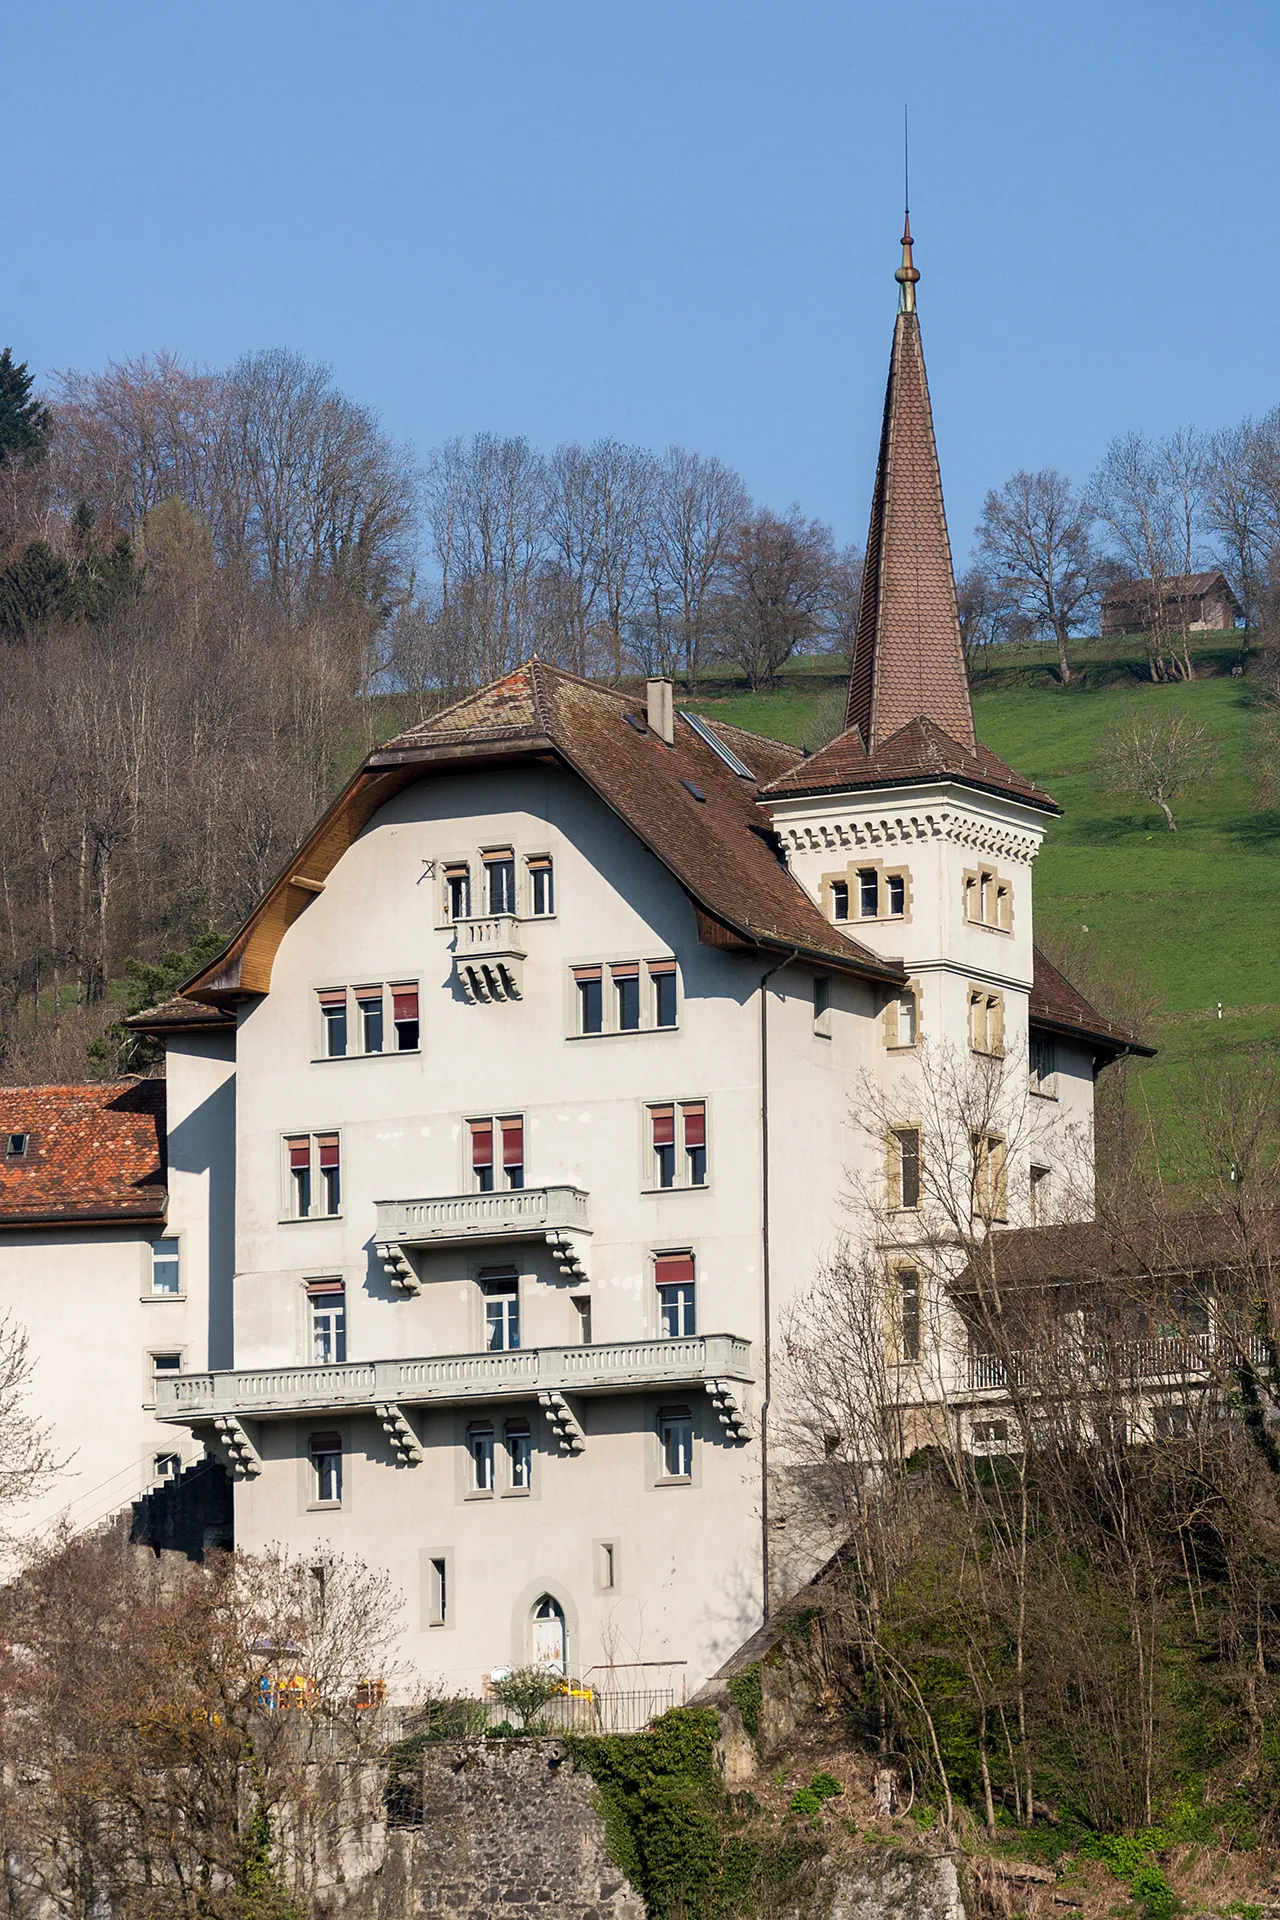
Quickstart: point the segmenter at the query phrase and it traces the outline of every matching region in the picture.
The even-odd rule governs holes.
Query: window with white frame
[[[346,1362],[347,1352],[345,1309],[346,1305],[345,1285],[340,1279],[322,1279],[308,1283],[306,1288],[310,1328],[310,1357],[316,1363],[325,1365]]]
[[[366,1056],[391,1052],[417,1051],[419,1044],[419,990],[417,982],[371,983],[349,988],[326,989],[317,993],[320,1027],[320,1056],[327,1059]],[[392,1037],[391,1047],[387,1047],[389,1030]]]
[[[648,1109],[650,1148],[649,1187],[658,1189],[705,1186],[707,1181],[706,1105],[704,1101],[654,1103]]]
[[[690,1481],[693,1473],[693,1423],[690,1408],[681,1406],[660,1409],[658,1422],[661,1460],[661,1477],[668,1481]]]
[[[1053,1036],[1032,1030],[1029,1039],[1029,1092],[1044,1098],[1057,1098],[1057,1062],[1056,1047]]]
[[[889,1173],[890,1205],[895,1209],[908,1210],[917,1209],[921,1203],[922,1145],[921,1129],[913,1126],[901,1126],[889,1130]]]
[[[471,916],[471,887],[470,866],[465,862],[447,863],[444,869],[444,899],[446,918],[451,921],[465,920]]]
[[[1004,1048],[1004,1000],[1002,992],[974,985],[969,991],[969,1043],[972,1051],[992,1055],[1001,1054]]]
[[[514,854],[510,848],[485,851],[482,857],[485,876],[486,910],[489,915],[514,915],[516,911],[515,882],[516,870]]]
[[[182,1357],[179,1351],[158,1351],[150,1354],[151,1372],[151,1398],[153,1402],[157,1399],[157,1387],[162,1380],[175,1377],[181,1370]]]
[[[522,1190],[525,1184],[524,1120],[519,1114],[471,1118],[466,1122],[470,1144],[471,1183],[474,1191],[485,1193],[497,1190]]]
[[[470,1488],[473,1493],[493,1494],[495,1481],[494,1436],[493,1425],[486,1423],[473,1423],[468,1430],[468,1449],[470,1461]]]
[[[341,1193],[340,1146],[339,1135],[334,1132],[287,1136],[284,1143],[286,1158],[288,1217],[294,1219],[336,1216],[340,1211]]]
[[[157,1298],[178,1297],[181,1291],[180,1256],[180,1244],[177,1237],[167,1236],[152,1241],[150,1247],[150,1289],[152,1296]]]
[[[520,1348],[520,1321],[519,1276],[514,1268],[491,1268],[482,1270],[479,1277],[485,1317],[485,1346],[488,1351],[510,1351]]]
[[[648,961],[629,960],[576,966],[572,969],[574,992],[574,1029],[579,1036],[632,1033],[675,1028],[678,1023],[678,978],[675,960],[662,958]]]
[[[553,861],[550,855],[529,856],[526,863],[529,917],[550,917],[555,913]]]
[[[341,1436],[336,1430],[310,1434],[309,1455],[312,1479],[312,1504],[327,1506],[341,1505],[343,1480],[343,1457]]]
[[[696,1332],[696,1288],[694,1255],[688,1251],[661,1253],[655,1256],[654,1271],[660,1334],[666,1338],[692,1337]]]
[[[532,1485],[532,1435],[528,1419],[513,1419],[504,1424],[504,1444],[507,1460],[508,1487],[511,1492],[529,1492]]]

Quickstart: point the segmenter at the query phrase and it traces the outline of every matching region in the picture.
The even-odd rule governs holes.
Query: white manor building
[[[236,1544],[348,1552],[387,1568],[405,1599],[404,1658],[450,1691],[477,1692],[494,1669],[542,1660],[597,1686],[696,1686],[762,1622],[771,1594],[806,1570],[770,1557],[767,1512],[782,1319],[845,1235],[874,1244],[880,1214],[850,1212],[850,1192],[880,1184],[900,1244],[920,1203],[921,1059],[930,1044],[1023,1061],[1044,1103],[1035,1167],[1000,1164],[1001,1213],[1014,1228],[1048,1217],[1056,1141],[1089,1144],[1095,1070],[1131,1044],[1036,953],[1031,868],[1055,803],[975,741],[907,242],[845,733],[814,755],[675,709],[669,682],[637,697],[532,661],[371,754],[222,956],[140,1024],[167,1044],[167,1171],[132,1222],[71,1222],[41,1203],[40,1125],[0,1171],[0,1304],[31,1325],[40,1401],[83,1341],[97,1371],[50,1408],[84,1497],[90,1425],[148,1480],[209,1452],[233,1475]],[[857,1111],[872,1083],[898,1120],[877,1143]],[[899,1323],[894,1357],[910,1375],[913,1331]],[[129,1327],[109,1353],[89,1328]]]

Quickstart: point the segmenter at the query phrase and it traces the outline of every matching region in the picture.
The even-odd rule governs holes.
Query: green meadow
[[[1126,1003],[1159,1056],[1136,1075],[1135,1096],[1148,1104],[1162,1134],[1176,1128],[1181,1086],[1212,1062],[1280,1043],[1280,813],[1257,810],[1250,777],[1250,753],[1261,707],[1252,681],[1229,674],[1236,647],[1205,647],[1197,656],[1198,678],[1190,684],[1156,687],[1143,677],[1139,642],[1083,644],[1083,682],[1062,688],[1042,650],[1008,650],[972,676],[978,737],[1006,762],[1047,789],[1064,811],[1050,826],[1035,871],[1036,935],[1078,975],[1080,984],[1123,1016]],[[1106,791],[1097,767],[1100,741],[1112,724],[1138,709],[1186,712],[1205,729],[1211,744],[1208,778],[1173,807],[1179,830],[1169,833],[1156,807]],[[698,711],[800,745],[829,712],[840,681],[800,665],[776,692],[752,694],[723,684],[688,702]]]

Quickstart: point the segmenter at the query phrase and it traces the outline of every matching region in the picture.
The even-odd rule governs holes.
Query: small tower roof
[[[902,727],[918,717],[930,720],[968,752],[974,751],[975,734],[959,626],[951,555],[915,295],[918,280],[908,213],[902,239],[902,263],[895,275],[900,287],[845,724],[857,729],[871,754]]]

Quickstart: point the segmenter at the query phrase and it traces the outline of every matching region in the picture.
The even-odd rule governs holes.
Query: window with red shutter
[[[492,1192],[494,1187],[494,1133],[492,1119],[487,1119],[469,1121],[471,1136],[471,1154],[474,1189],[479,1192]]]
[[[289,1163],[291,1212],[294,1218],[304,1218],[309,1215],[311,1206],[311,1140],[310,1135],[290,1138],[286,1143]]]
[[[681,1112],[688,1183],[692,1186],[706,1185],[706,1141],[705,1104],[701,1102],[682,1104]]]
[[[650,1108],[656,1183],[659,1188],[674,1187],[676,1171],[675,1110],[674,1104]]]
[[[347,1026],[347,998],[346,989],[321,992],[318,996],[323,1025],[324,1053],[327,1058],[344,1057],[347,1052],[348,1035]]]
[[[418,1049],[420,1042],[419,1007],[419,996],[417,985],[392,985],[393,1018],[396,1034],[396,1046],[398,1051],[408,1051]]]
[[[660,1331],[665,1338],[692,1337],[696,1331],[694,1258],[690,1252],[659,1254],[655,1259],[655,1280],[658,1299],[658,1312]]]
[[[524,1130],[522,1117],[510,1116],[500,1120],[504,1177],[507,1188],[513,1190],[522,1189],[524,1185]]]
[[[338,1215],[341,1200],[339,1136],[335,1133],[317,1136],[318,1160],[323,1188],[323,1212],[329,1215]]]

